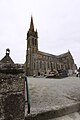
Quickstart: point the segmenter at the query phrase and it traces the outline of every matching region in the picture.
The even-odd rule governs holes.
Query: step
[[[52,109],[47,111],[43,111],[40,113],[34,114],[30,114],[25,116],[25,120],[48,120],[52,119],[53,120],[53,118],[61,117],[62,116],[66,115],[80,111],[80,102],[75,102],[77,103],[68,104],[67,106],[63,106],[59,107],[58,106]],[[54,119],[54,120],[55,120],[56,119]],[[63,120],[64,120],[64,119],[63,118]],[[72,120],[73,120],[73,119],[72,118]]]

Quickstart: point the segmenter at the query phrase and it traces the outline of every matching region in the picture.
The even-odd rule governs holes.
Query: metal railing
[[[27,75],[25,78],[26,85],[26,89],[27,99],[28,111],[27,111],[29,115],[30,111],[30,99],[28,86]]]

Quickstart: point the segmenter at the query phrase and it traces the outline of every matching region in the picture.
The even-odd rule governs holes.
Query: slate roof
[[[41,54],[47,56],[51,56],[55,57],[57,56],[49,53],[48,53],[40,51],[38,51],[38,54]]]

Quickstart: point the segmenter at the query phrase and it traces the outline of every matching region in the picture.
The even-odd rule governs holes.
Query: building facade
[[[69,50],[68,52],[67,52],[63,54],[56,56],[58,55],[55,55],[47,53],[40,51],[39,52],[38,45],[38,34],[37,29],[35,32],[34,28],[33,19],[31,15],[31,18],[30,27],[27,33],[27,43],[26,58],[26,73],[28,76],[37,75],[43,75],[49,71],[49,72],[55,70],[53,69],[58,70],[62,70],[60,69],[67,70],[72,70],[76,69],[75,65],[74,60]]]

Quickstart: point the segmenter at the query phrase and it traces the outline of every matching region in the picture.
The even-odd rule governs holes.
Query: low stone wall
[[[25,100],[24,93],[25,83],[23,74],[19,74],[15,75],[16,74],[10,74],[0,73],[0,120],[24,120],[25,108]]]

